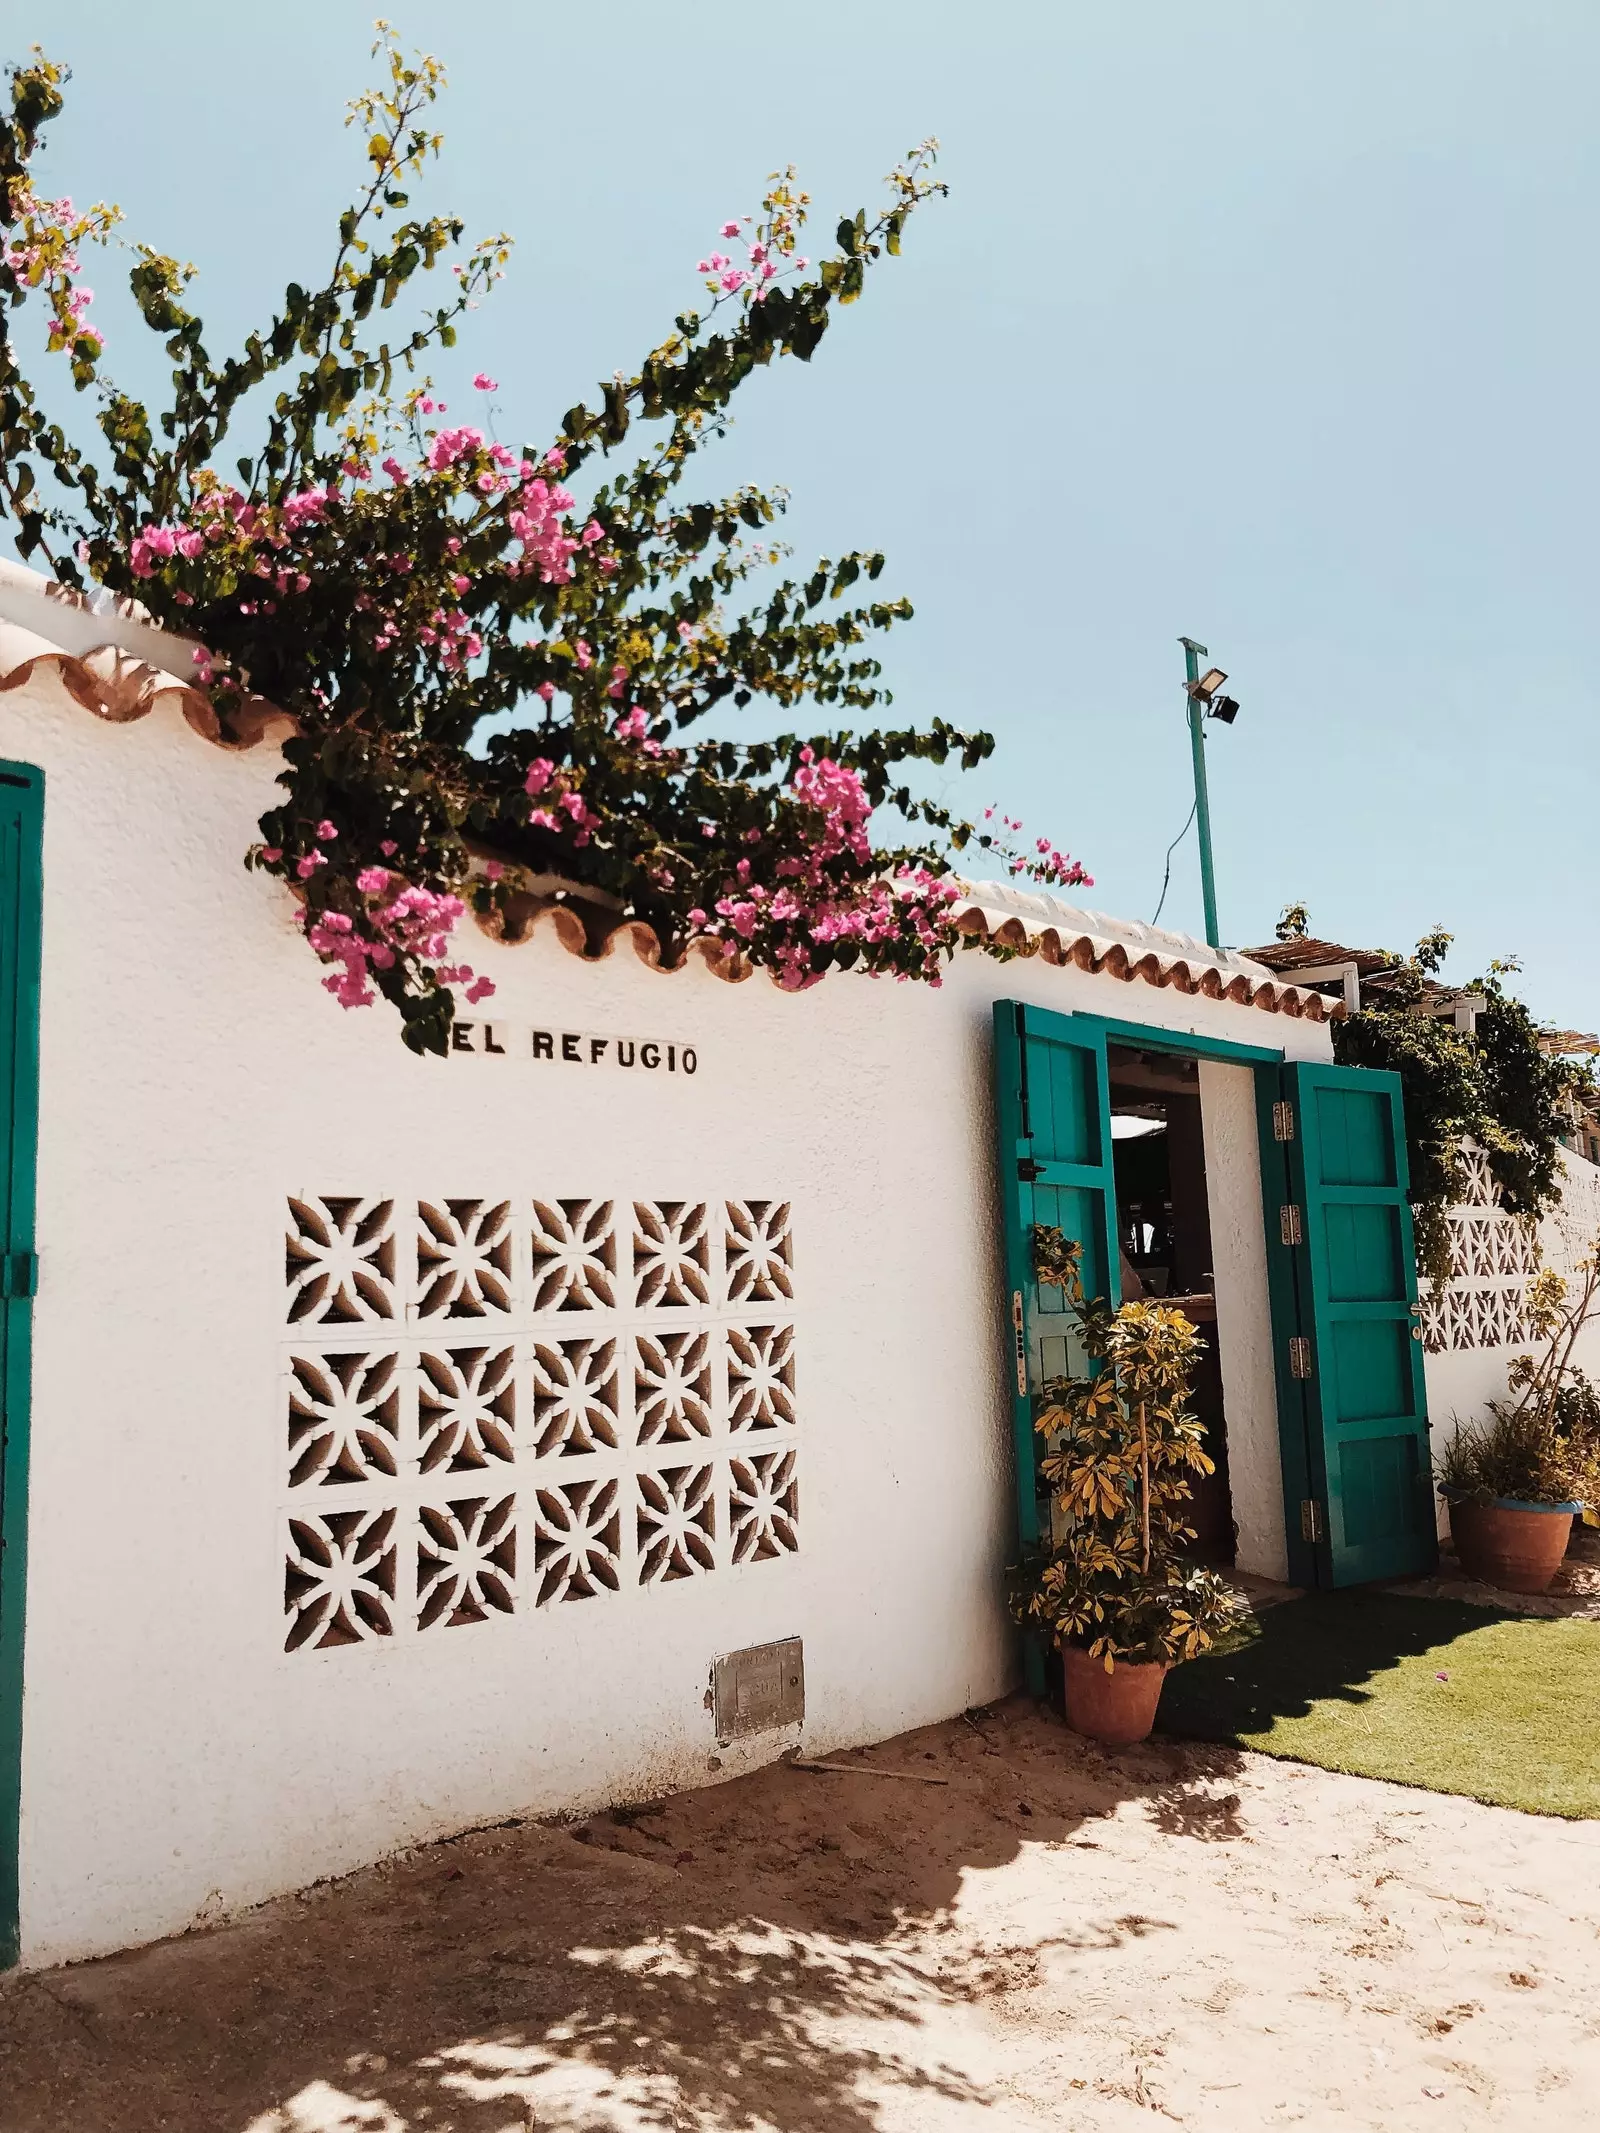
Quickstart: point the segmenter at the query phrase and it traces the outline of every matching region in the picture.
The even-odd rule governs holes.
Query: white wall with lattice
[[[1487,1401],[1504,1393],[1510,1360],[1531,1345],[1524,1307],[1528,1283],[1542,1264],[1568,1277],[1600,1234],[1600,1169],[1575,1153],[1563,1152],[1564,1180],[1561,1204],[1536,1225],[1505,1211],[1486,1156],[1475,1147],[1466,1151],[1467,1191],[1461,1203],[1446,1213],[1452,1248],[1452,1275],[1445,1285],[1423,1282],[1421,1290],[1429,1408],[1436,1449],[1456,1426],[1482,1414]],[[1600,1327],[1581,1335],[1574,1360],[1600,1380]]]
[[[525,945],[470,944],[499,989],[447,1060],[407,1054],[387,1008],[345,1014],[322,989],[280,890],[239,863],[276,774],[272,751],[218,752],[163,708],[129,726],[103,724],[48,682],[0,697],[0,752],[44,767],[46,909],[21,1871],[25,1960],[57,1961],[177,1930],[425,1838],[509,1813],[552,1813],[709,1781],[801,1739],[795,1728],[719,1748],[707,1696],[716,1656],[791,1635],[804,1639],[807,1749],[822,1752],[953,1714],[1008,1687],[1013,1657],[999,1577],[1014,1529],[989,1081],[991,1001],[1009,996],[1327,1056],[1327,1028],[1079,970],[963,954],[942,991],[838,977],[805,994],[648,969],[626,948],[588,964],[543,931]]]
[[[790,1205],[760,1200],[676,1201],[438,1197],[416,1202],[308,1193],[287,1200],[282,1500],[286,1650],[320,1652],[375,1639],[404,1638],[573,1601],[610,1597],[626,1611],[662,1584],[795,1553],[799,1544],[799,1421],[794,1253]]]

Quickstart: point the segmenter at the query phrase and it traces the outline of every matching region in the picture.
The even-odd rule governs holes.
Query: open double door
[[[1038,1538],[1043,1523],[1033,1399],[1045,1379],[1080,1366],[1060,1294],[1032,1277],[1033,1225],[1053,1225],[1082,1243],[1086,1293],[1120,1301],[1118,1222],[1111,1135],[1107,1039],[1249,1066],[1255,1076],[1289,1568],[1294,1583],[1328,1587],[1426,1572],[1437,1556],[1420,1323],[1400,1088],[1393,1073],[1283,1060],[1276,1054],[1172,1032],[1003,1002],[995,1006],[995,1072],[1020,1531],[1025,1542]]]

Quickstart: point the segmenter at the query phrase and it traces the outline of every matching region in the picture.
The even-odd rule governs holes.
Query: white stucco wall
[[[42,1964],[152,1937],[498,1813],[553,1811],[710,1780],[716,1748],[704,1696],[714,1655],[785,1635],[804,1637],[808,1748],[823,1751],[949,1714],[1007,1687],[1013,1656],[998,1594],[1013,1512],[991,1138],[989,1004],[1008,995],[1327,1056],[1325,1027],[1070,970],[964,954],[943,991],[837,978],[804,995],[647,970],[626,950],[591,966],[546,934],[517,949],[470,939],[467,953],[497,981],[496,1022],[693,1045],[695,1075],[504,1058],[414,1059],[387,1008],[344,1014],[321,989],[280,890],[239,864],[273,788],[274,752],[218,753],[163,709],[125,728],[100,724],[48,682],[0,698],[0,753],[45,770],[45,950],[21,1865],[24,1960]],[[342,1193],[394,1200],[510,1200],[526,1275],[526,1215],[534,1200],[788,1201],[793,1207],[799,1552],[665,1584],[534,1607],[532,1531],[521,1530],[515,1612],[336,1649],[284,1652],[285,1199]],[[1229,1289],[1258,1279],[1249,1230],[1260,1187],[1239,1074],[1206,1069],[1206,1122],[1231,1401],[1261,1406],[1246,1363],[1266,1318]],[[1265,1528],[1272,1479],[1234,1439],[1251,1534]],[[792,1732],[724,1751],[723,1772],[779,1751]],[[525,1415],[516,1472],[520,1503],[534,1487]],[[451,1498],[507,1487],[451,1475],[438,1485]],[[413,1507],[430,1485],[412,1477],[398,1492]]]
[[[1248,1067],[1201,1059],[1199,1071],[1213,1263],[1217,1294],[1217,1333],[1227,1430],[1229,1478],[1240,1570],[1280,1580],[1287,1579],[1288,1567],[1254,1076]]]

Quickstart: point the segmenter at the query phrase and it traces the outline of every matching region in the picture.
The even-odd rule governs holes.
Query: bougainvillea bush
[[[993,742],[937,720],[924,730],[849,727],[889,701],[872,641],[911,609],[874,591],[884,557],[854,552],[793,577],[771,532],[785,496],[751,486],[712,502],[679,493],[741,384],[780,355],[807,359],[922,204],[941,192],[930,142],[893,173],[882,212],[840,220],[830,255],[814,263],[801,250],[809,202],[789,172],[770,181],[758,214],[729,219],[696,267],[692,301],[633,373],[618,373],[535,444],[497,437],[493,377],[478,373],[469,409],[441,400],[424,367],[506,269],[509,238],[464,247],[460,220],[415,216],[407,193],[442,146],[428,122],[444,76],[433,58],[409,59],[380,22],[384,83],[349,107],[367,159],[364,189],[340,219],[333,271],[317,289],[290,284],[275,315],[232,356],[214,358],[188,296],[193,271],[141,244],[130,247],[132,296],[172,362],[170,404],[158,413],[118,386],[81,271],[87,245],[120,245],[117,210],[48,196],[34,175],[43,127],[62,109],[66,71],[40,54],[11,72],[11,114],[0,122],[0,505],[23,557],[38,555],[63,583],[109,587],[198,645],[194,673],[227,730],[261,702],[293,714],[282,791],[246,861],[288,885],[328,988],[348,1007],[388,998],[413,1049],[443,1049],[457,1001],[493,990],[464,960],[457,929],[470,903],[493,926],[533,884],[559,880],[654,928],[670,960],[696,935],[802,989],[842,966],[934,982],[953,948],[951,857],[975,842],[1034,879],[1068,887],[1089,877],[1045,838],[1021,851],[1014,820],[975,828],[915,791],[916,764],[977,766]],[[95,420],[62,427],[24,365],[37,351],[88,398]],[[813,721],[767,740],[696,736],[750,706]],[[386,324],[416,277],[440,271],[448,295],[404,329]],[[887,815],[900,842],[873,835]]]

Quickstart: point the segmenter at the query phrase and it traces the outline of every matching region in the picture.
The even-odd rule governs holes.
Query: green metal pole
[[[1222,947],[1217,913],[1203,726],[1204,709],[1192,690],[1200,675],[1200,659],[1209,655],[1206,647],[1183,637],[1186,663],[1187,708],[1191,742],[1205,930],[1207,943],[1216,950]]]

